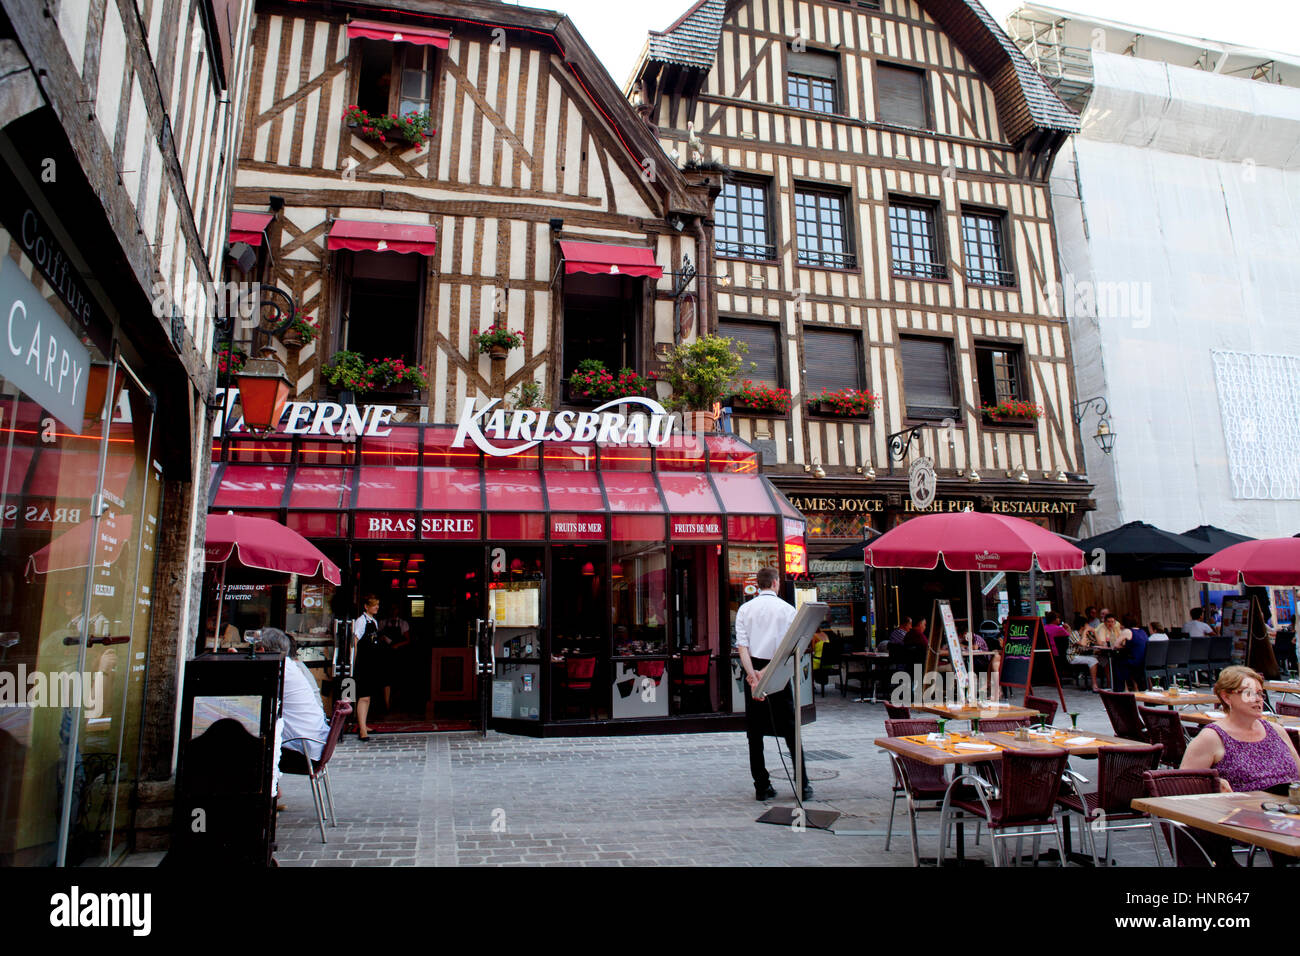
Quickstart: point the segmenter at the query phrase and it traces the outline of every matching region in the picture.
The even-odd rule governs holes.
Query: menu
[[[540,587],[534,586],[493,587],[489,592],[490,614],[498,627],[535,627],[540,625]]]
[[[1222,601],[1222,635],[1231,637],[1233,641],[1233,660],[1244,660],[1249,638],[1252,598],[1248,596],[1225,596]]]

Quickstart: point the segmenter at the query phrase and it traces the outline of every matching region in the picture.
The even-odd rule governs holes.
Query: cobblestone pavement
[[[536,865],[631,866],[654,865],[911,865],[905,805],[899,801],[890,851],[884,849],[892,782],[888,758],[871,743],[883,733],[884,707],[840,696],[834,684],[817,702],[818,720],[805,728],[809,776],[817,795],[808,807],[841,811],[838,827],[862,832],[860,836],[755,823],[764,808],[754,800],[743,733],[597,738],[530,738],[491,733],[485,739],[471,733],[377,736],[366,744],[346,737],[330,765],[338,825],[322,845],[306,777],[283,777],[284,802],[277,826],[278,861],[285,866],[418,865]],[[1146,830],[1115,834],[1111,853],[1120,865],[1148,866],[1154,863]],[[1098,696],[1067,688],[1067,703],[1080,713],[1080,728],[1110,729]],[[782,771],[775,740],[768,739],[766,760],[779,796],[771,805],[791,805],[792,790]],[[935,856],[938,814],[923,814],[920,821],[921,856]],[[967,833],[967,856],[989,860],[987,837],[977,847]],[[1074,760],[1072,765],[1095,784],[1095,761]]]

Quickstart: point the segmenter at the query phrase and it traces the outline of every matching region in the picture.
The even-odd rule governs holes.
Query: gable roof
[[[993,88],[999,116],[1010,141],[1017,144],[1036,129],[1068,133],[1079,131],[1079,117],[1061,100],[979,0],[918,0],[921,6],[968,57]],[[747,0],[699,0],[665,31],[651,31],[639,73],[647,62],[671,64],[704,71],[712,68],[719,48],[724,18]]]
[[[665,31],[650,31],[648,45],[647,59],[657,62],[677,64],[706,71],[712,67],[721,37],[723,22],[727,6],[726,0],[699,0]]]

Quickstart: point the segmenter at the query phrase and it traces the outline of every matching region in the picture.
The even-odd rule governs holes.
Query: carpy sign
[[[591,442],[610,445],[633,444],[664,445],[672,432],[673,417],[657,402],[640,396],[614,399],[589,412],[561,411],[552,417],[550,411],[512,410],[494,409],[501,399],[492,399],[476,411],[477,401],[469,400],[461,416],[452,447],[465,447],[468,440],[489,456],[504,457],[522,453],[544,442]],[[627,414],[609,411],[621,405],[642,406],[647,412]],[[493,442],[513,443],[503,447]]]

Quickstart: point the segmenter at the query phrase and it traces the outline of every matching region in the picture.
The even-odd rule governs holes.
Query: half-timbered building
[[[719,162],[729,170],[714,209],[710,328],[745,344],[753,382],[790,392],[789,412],[735,397],[735,432],[763,449],[765,468],[810,518],[810,560],[837,625],[862,637],[872,622],[860,560],[827,561],[827,553],[917,513],[907,485],[912,459],[929,458],[939,483],[933,509],[980,509],[1016,514],[1072,534],[1089,503],[1076,422],[1069,334],[1055,290],[1060,279],[1047,176],[1052,157],[1078,122],[976,0],[700,0],[664,31],[652,33],[626,91],[653,119],[667,153]],[[899,613],[930,615],[931,598],[949,592],[941,581],[893,575],[877,577],[877,609],[893,627]],[[1031,609],[1028,582],[993,582],[990,576],[976,621]],[[1055,600],[1048,581],[1037,584],[1038,599]],[[869,391],[875,402],[852,398]]]
[[[359,707],[378,730],[486,725],[526,733],[619,733],[735,725],[744,700],[728,641],[729,617],[760,564],[779,564],[784,535],[801,552],[802,518],[758,472],[757,453],[722,434],[688,440],[665,430],[667,385],[652,380],[618,413],[601,377],[650,377],[662,369],[666,352],[716,324],[697,275],[712,268],[711,211],[722,182],[719,169],[670,161],[644,114],[634,109],[566,17],[500,3],[387,0],[322,3],[259,1],[234,212],[259,251],[256,265],[310,317],[299,344],[279,345],[295,391],[282,428],[271,440],[251,441],[232,416],[217,466],[210,505],[274,515],[314,540],[349,571],[342,590],[321,602],[301,592],[289,598],[288,624],[314,654],[328,605],[341,617],[374,592],[404,638],[389,691]],[[475,677],[475,658],[495,663],[496,675]],[[252,605],[235,612],[252,622]]]
[[[243,99],[253,0],[2,0],[0,10],[0,301],[7,337],[0,353],[0,689],[0,864],[112,862],[127,848],[137,807],[165,829],[180,684],[198,604],[211,422],[213,336],[217,320],[232,311],[223,299],[229,203]]]

